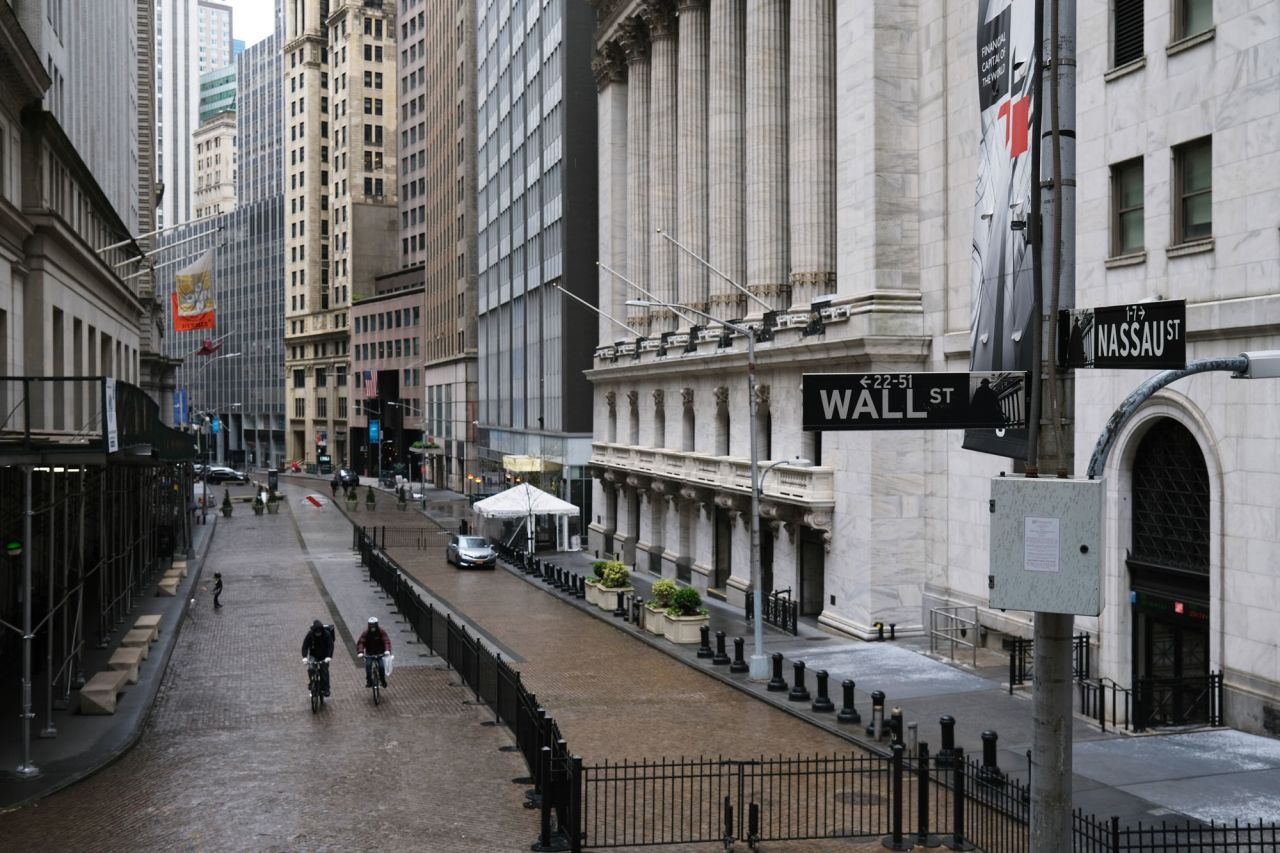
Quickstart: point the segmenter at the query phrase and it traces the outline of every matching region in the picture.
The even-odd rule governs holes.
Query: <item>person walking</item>
[[[213,600],[215,609],[219,609],[224,605],[220,605],[219,598],[223,591],[223,582],[221,573],[215,571],[214,576],[214,593]]]

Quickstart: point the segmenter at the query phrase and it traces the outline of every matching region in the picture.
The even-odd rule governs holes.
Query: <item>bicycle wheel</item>
[[[375,674],[375,680],[372,687],[374,700],[376,706],[380,704],[380,688]]]
[[[317,676],[313,673],[310,678],[310,689],[311,707],[313,714],[317,713],[322,703],[322,697]]]

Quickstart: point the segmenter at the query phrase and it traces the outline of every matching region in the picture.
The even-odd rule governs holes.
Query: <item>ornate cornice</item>
[[[608,409],[612,411],[616,409],[616,392],[611,390],[605,393],[605,398]]]
[[[770,404],[771,393],[769,385],[758,385],[755,390],[756,396],[756,403],[758,407],[768,408]]]
[[[637,407],[638,403],[639,393],[635,390],[627,391],[627,399],[630,407],[633,408]]]

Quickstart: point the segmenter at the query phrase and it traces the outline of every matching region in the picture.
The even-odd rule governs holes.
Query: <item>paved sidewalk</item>
[[[802,719],[841,739],[873,749],[884,749],[866,735],[873,689],[886,693],[886,708],[902,707],[906,723],[917,722],[920,740],[939,747],[939,716],[956,717],[956,741],[971,755],[981,755],[983,730],[999,733],[998,763],[1010,776],[1026,781],[1032,734],[1032,705],[1025,690],[1009,696],[1004,666],[977,670],[929,657],[927,641],[861,642],[803,623],[798,637],[765,626],[765,651],[785,654],[784,679],[792,682],[794,661],[803,660],[808,667],[807,686],[816,695],[815,672],[829,671],[831,697],[839,708],[841,681],[856,681],[855,702],[864,726],[843,725],[799,702],[696,657],[696,646],[676,646],[516,572],[504,573],[544,593],[541,601],[513,595],[509,582],[483,574],[460,572],[444,565],[442,535],[439,555],[392,547],[392,553],[429,591],[439,594],[532,662],[520,665],[528,684],[558,718],[574,751],[601,749],[598,758],[697,752],[745,755],[808,749],[786,735],[766,736],[752,725],[737,726],[706,687],[684,687],[699,697],[688,707],[670,683],[655,683],[653,652],[668,655],[751,698]],[[1106,732],[1079,717],[1073,719],[1074,804],[1088,813],[1119,816],[1122,822],[1175,820],[1184,815],[1201,820],[1280,821],[1280,741],[1224,729],[1137,735]],[[424,510],[397,512],[389,496],[374,513],[358,512],[351,517],[357,522],[405,528],[429,520],[446,532],[470,515],[466,498],[450,491],[427,489]],[[662,729],[663,738],[629,730],[626,740],[571,733],[591,720],[577,711],[593,708],[613,720],[620,704],[645,709],[639,716]],[[741,611],[715,600],[707,602],[712,614],[712,632],[724,630],[730,656],[733,637],[744,637],[749,657],[753,630]],[[630,636],[630,650],[586,632],[575,612]],[[590,576],[593,556],[580,552],[540,555],[570,571]],[[584,659],[608,661],[605,668],[626,673],[627,684],[607,684],[584,672]],[[636,593],[647,598],[652,578],[644,573],[632,573]],[[562,651],[548,668],[542,653],[558,646]]]

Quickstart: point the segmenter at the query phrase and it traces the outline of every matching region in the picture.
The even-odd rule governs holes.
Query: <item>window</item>
[[[1113,35],[1113,67],[1119,67],[1143,58],[1144,48],[1144,0],[1114,0]]]
[[[1175,225],[1174,236],[1175,245],[1210,238],[1212,234],[1212,152],[1211,139],[1207,137],[1175,147],[1174,152],[1175,207],[1174,214]]]
[[[1176,0],[1176,9],[1174,41],[1185,39],[1208,31],[1213,25],[1212,0]]]
[[[1113,257],[1139,252],[1144,249],[1144,209],[1143,160],[1139,158],[1112,166],[1112,240],[1111,253]]]
[[[305,388],[305,370],[301,369],[295,369],[293,372],[293,387],[296,389],[301,389]]]
[[[294,404],[294,416],[297,418],[306,418],[306,399],[300,397],[295,399]]]
[[[327,387],[327,372],[325,368],[318,367],[315,371],[315,387],[320,388]]]
[[[336,383],[337,387],[346,387],[348,377],[346,365],[341,365],[336,368]]]
[[[328,418],[327,407],[327,398],[322,396],[316,398],[316,418]]]

